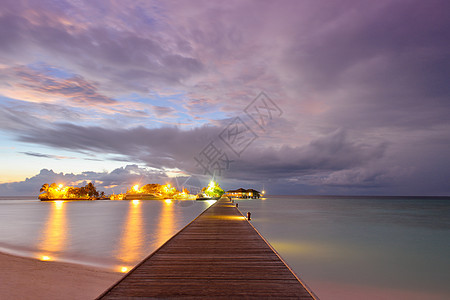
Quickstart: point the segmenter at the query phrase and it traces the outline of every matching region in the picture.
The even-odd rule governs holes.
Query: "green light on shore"
[[[221,197],[224,193],[223,189],[215,182],[212,179],[204,191],[205,194],[210,197]]]

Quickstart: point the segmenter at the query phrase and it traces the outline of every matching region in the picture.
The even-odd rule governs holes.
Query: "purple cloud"
[[[391,0],[373,2],[349,1],[247,1],[215,3],[209,1],[177,2],[111,2],[98,0],[89,2],[63,3],[28,1],[4,1],[0,15],[0,96],[8,98],[2,106],[0,128],[21,142],[42,145],[57,149],[105,153],[115,158],[144,163],[155,168],[169,167],[196,173],[193,157],[219,132],[229,119],[241,115],[243,110],[261,91],[265,91],[283,111],[281,118],[273,122],[232,168],[232,176],[241,180],[270,180],[291,191],[325,192],[339,186],[340,192],[363,193],[365,188],[371,193],[409,193],[408,187],[415,193],[449,193],[448,185],[440,178],[448,178],[450,167],[444,154],[450,141],[449,69],[450,37],[449,2],[441,0],[399,2]],[[37,71],[29,67],[37,63],[67,70],[74,76],[65,77]],[[54,97],[61,99],[60,103],[49,104],[53,113],[45,112],[43,103]],[[32,92],[42,94],[42,99],[29,99]],[[161,123],[181,124],[178,127],[161,127]]]
[[[62,97],[74,102],[86,105],[107,104],[115,104],[117,101],[106,96],[99,94],[95,85],[87,81],[80,76],[75,76],[68,78],[58,78],[50,76],[22,66],[23,67],[17,67],[13,69],[14,74],[19,81],[20,79],[19,87],[44,94],[54,97]]]

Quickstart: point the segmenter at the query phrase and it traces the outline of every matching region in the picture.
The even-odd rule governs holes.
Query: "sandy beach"
[[[0,299],[93,299],[120,278],[123,274],[119,273],[109,272],[101,269],[68,263],[52,262],[45,262],[34,259],[13,256],[8,254],[0,253],[0,287]]]

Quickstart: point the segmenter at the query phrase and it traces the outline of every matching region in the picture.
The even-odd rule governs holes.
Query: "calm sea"
[[[408,198],[362,197],[272,196],[261,200],[239,200],[239,208],[245,215],[249,210],[252,214],[252,223],[282,256],[288,264],[299,276],[321,299],[450,299],[450,198]],[[156,249],[208,207],[211,203],[196,201],[86,201],[60,202],[43,202],[18,198],[13,200],[2,198],[0,202],[0,251],[47,260],[65,261],[93,265],[116,271],[126,271]]]
[[[239,208],[243,214],[251,211],[252,223],[280,254],[287,263],[316,294],[322,300],[337,299],[450,299],[450,198],[359,197],[273,196],[263,200],[239,200]]]
[[[41,202],[37,200],[28,200],[17,198],[13,200],[7,200],[3,197],[0,201],[0,251],[13,254],[41,259],[78,263],[100,267],[111,270],[125,272],[155,250],[213,203],[204,201],[141,201],[137,200],[129,201],[63,201]]]

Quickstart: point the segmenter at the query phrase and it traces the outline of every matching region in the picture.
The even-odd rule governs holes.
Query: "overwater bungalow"
[[[249,199],[249,198],[253,199],[260,198],[261,196],[261,192],[258,191],[253,189],[246,189],[240,188],[236,190],[231,190],[227,191],[224,195],[230,197],[230,198]]]

